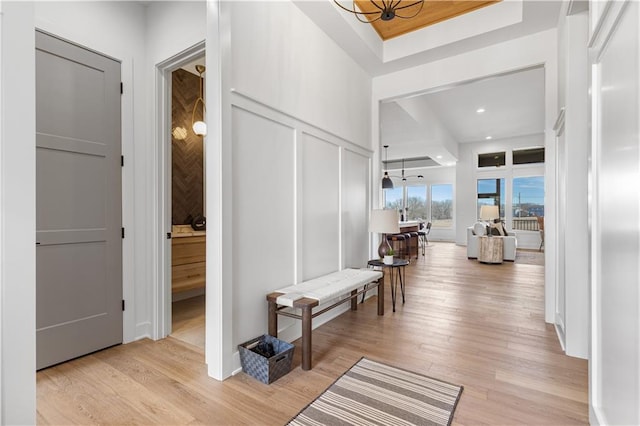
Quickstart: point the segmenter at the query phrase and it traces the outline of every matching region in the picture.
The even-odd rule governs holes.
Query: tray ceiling
[[[383,40],[387,40],[455,17],[499,2],[502,0],[477,0],[467,1],[433,0],[425,0],[422,10],[415,17],[408,19],[395,18],[389,21],[384,21],[380,20],[370,23]],[[379,10],[370,0],[356,0],[355,2],[358,8],[364,12],[373,12]],[[399,14],[411,16],[421,7],[417,5],[402,10]],[[413,3],[416,0],[401,0],[401,5]],[[379,15],[368,15],[370,19],[375,19]],[[382,0],[374,0],[379,4]]]

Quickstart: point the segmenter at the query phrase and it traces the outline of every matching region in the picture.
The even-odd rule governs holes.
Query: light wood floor
[[[392,314],[390,293],[387,287],[385,316],[377,317],[375,296],[367,300],[357,312],[349,312],[315,330],[313,335],[314,369],[304,373],[300,367],[300,353],[297,347],[291,372],[271,385],[265,385],[242,373],[221,383],[207,377],[203,351],[191,340],[184,342],[173,337],[156,342],[145,340],[112,348],[39,372],[37,376],[38,424],[284,424],[362,356],[368,357],[465,386],[454,420],[456,425],[553,424],[586,424],[588,420],[587,391],[587,361],[564,356],[552,326],[543,322],[543,268],[540,264],[512,263],[485,265],[466,259],[465,247],[431,242],[426,256],[407,268],[407,301]]]

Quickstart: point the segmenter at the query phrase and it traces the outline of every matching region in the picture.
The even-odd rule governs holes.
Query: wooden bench
[[[365,291],[358,289],[374,282],[378,289],[378,315],[384,315],[384,297],[383,276],[382,272],[369,269],[345,269],[295,285],[280,289],[266,296],[268,303],[268,333],[277,338],[278,330],[277,314],[302,320],[302,370],[311,370],[312,319],[347,301],[351,301],[351,310],[357,310],[357,297]],[[314,313],[313,308],[326,303],[331,304]],[[302,310],[300,315],[290,311],[285,308],[298,308]]]

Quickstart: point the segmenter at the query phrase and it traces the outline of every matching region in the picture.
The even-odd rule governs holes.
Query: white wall
[[[313,125],[365,148],[371,148],[369,133],[369,108],[363,108],[363,100],[371,97],[370,77],[297,7],[288,1],[278,2],[244,1],[233,3],[231,11],[232,74],[231,89]]]
[[[35,337],[35,102],[35,34],[33,30],[33,4],[14,2],[2,2],[0,20],[0,182],[0,365],[0,424],[36,424]]]
[[[219,223],[222,237],[221,289],[223,298],[231,292],[231,309],[222,311],[219,319],[207,318],[207,325],[222,325],[223,344],[222,359],[213,360],[222,368],[222,378],[239,368],[237,345],[267,331],[266,293],[347,266],[365,266],[369,236],[366,227],[370,202],[370,77],[291,2],[237,2],[209,4],[210,18],[220,25],[221,56],[232,60],[222,66],[222,101],[221,170],[219,176],[207,176],[207,201],[216,204],[216,186],[221,207]],[[300,336],[300,322],[280,319],[280,335],[288,341]],[[330,318],[325,314],[314,321],[315,327]],[[343,311],[335,309],[327,313],[332,317]],[[233,331],[228,341],[226,328]]]
[[[129,308],[124,313],[124,341],[128,342],[144,337],[159,337],[154,333],[156,317],[153,294],[159,278],[155,273],[157,260],[156,246],[164,234],[159,235],[153,219],[157,213],[159,150],[155,114],[158,97],[156,93],[156,65],[205,39],[206,3],[173,1],[151,3],[146,8],[137,2],[37,2],[35,9],[36,27],[122,61],[124,92],[122,99],[122,151],[126,161],[123,170],[123,225],[127,231],[123,245],[123,294]]]
[[[511,160],[511,152],[516,149],[539,147],[544,145],[544,135],[540,134],[515,138],[499,139],[471,144],[460,144],[459,153],[459,160],[456,166],[456,181],[458,189],[456,198],[458,209],[458,220],[456,230],[456,244],[466,245],[466,228],[473,225],[477,220],[477,179],[505,178],[505,203],[510,204],[512,200],[512,178],[527,176],[544,176],[545,172],[544,165],[513,166]],[[506,166],[497,168],[477,168],[477,162],[478,154],[496,152],[506,151]],[[538,231],[515,231],[519,248],[539,249],[540,244],[540,236]],[[511,231],[511,211],[506,211],[506,227]],[[548,207],[545,203],[545,216]],[[549,197],[544,197],[546,202]]]
[[[147,108],[145,58],[145,8],[140,4],[129,2],[35,2],[35,26],[40,29],[121,61],[122,80],[124,85],[124,93],[122,97],[122,152],[125,157],[122,180],[123,196],[123,225],[126,230],[126,237],[123,241],[123,296],[130,308],[124,312],[123,337],[125,342],[149,335],[149,303],[147,299],[148,277],[148,267],[145,254],[150,250],[148,217],[145,202],[147,191],[145,173],[148,166],[147,158],[149,154],[147,147],[148,135],[145,119]]]
[[[638,2],[611,2],[605,12],[592,1],[591,31],[592,35],[592,131],[592,217],[591,331],[590,378],[590,423],[595,424],[639,425],[640,419],[640,274],[638,263],[640,256],[640,194],[636,186],[640,179],[640,141],[639,137],[640,95],[640,9]]]
[[[588,358],[589,332],[589,259],[588,206],[589,156],[590,148],[588,130],[589,107],[588,88],[588,15],[587,12],[561,18],[559,30],[559,109],[564,107],[564,134],[558,139],[558,280],[555,322],[566,353],[571,356]]]
[[[171,85],[170,76],[165,75],[160,67],[183,56],[185,51],[192,51],[194,46],[202,44],[206,38],[206,1],[163,1],[150,3],[146,9],[146,60],[145,64],[147,101],[149,106],[146,111],[146,116],[149,132],[144,158],[146,165],[141,174],[147,188],[144,197],[147,220],[148,249],[144,253],[144,263],[148,269],[148,280],[140,289],[145,304],[137,304],[140,310],[137,336],[149,336],[155,339],[164,337],[168,332],[171,322],[170,312],[171,300],[170,281],[164,279],[169,277],[171,268],[170,263],[171,240],[165,238],[166,232],[171,232],[170,159],[171,137],[164,139],[159,129],[170,127],[170,118],[162,115],[169,110],[170,98],[167,97]],[[216,74],[205,72],[205,79]]]

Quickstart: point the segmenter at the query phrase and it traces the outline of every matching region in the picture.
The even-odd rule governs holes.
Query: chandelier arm
[[[394,7],[394,10],[399,10],[412,7],[419,4],[424,4],[424,0],[419,0],[410,4],[398,7]],[[400,3],[400,0],[398,0],[396,4]]]
[[[357,13],[355,13],[355,17],[358,18],[356,19],[363,23],[372,23],[377,21],[381,19],[379,15],[376,19],[369,19],[368,17],[365,19],[364,19]],[[379,13],[377,12],[373,12],[377,14]]]
[[[388,7],[393,11],[404,8],[405,7],[402,7],[398,8],[398,6],[401,2],[403,0],[396,0],[394,4],[393,0],[390,0],[389,3]]]
[[[421,11],[424,5],[424,1],[420,2],[417,2],[412,5],[415,5],[420,3],[420,7],[416,12],[416,13],[410,16],[402,16],[397,14],[394,16],[403,19],[410,19],[418,15]],[[410,7],[411,5],[407,6],[403,6],[402,8],[398,8],[398,9],[402,9],[406,7]]]
[[[386,5],[386,1],[384,0],[382,0],[383,7],[381,7],[373,0],[369,0],[369,1],[373,6],[377,8],[381,11],[385,11],[387,6]],[[371,12],[374,13],[380,13],[378,12]],[[354,2],[355,4],[355,0],[354,0]]]
[[[378,11],[370,12],[364,12],[355,10],[355,1],[354,4],[354,8],[353,10],[345,7],[342,5],[336,0],[334,0],[334,3],[342,9],[346,11],[354,14],[357,16],[361,14],[364,15],[379,14],[379,12]],[[370,22],[368,21],[362,21],[365,22]]]

